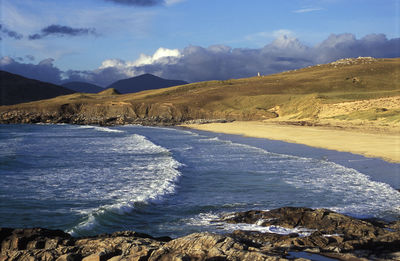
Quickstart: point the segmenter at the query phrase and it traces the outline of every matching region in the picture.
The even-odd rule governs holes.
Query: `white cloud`
[[[54,67],[52,59],[47,59],[35,64],[25,64],[14,60],[8,57],[3,57],[0,61],[0,69],[30,77],[57,83],[61,81],[60,75],[64,75],[69,81],[86,81],[103,86],[107,86],[115,81],[145,73],[151,73],[164,78],[184,80],[191,82],[211,80],[221,80],[254,76],[259,72],[263,74],[269,74],[304,67],[321,63],[328,63],[341,58],[364,56],[372,56],[378,58],[384,58],[400,57],[400,38],[388,39],[384,34],[374,34],[358,39],[352,34],[331,35],[321,43],[314,46],[308,46],[299,41],[290,31],[280,30],[275,32],[276,39],[262,48],[248,49],[234,48],[224,45],[214,45],[207,48],[196,46],[189,46],[183,49],[174,49],[160,48],[151,55],[142,54],[138,59],[131,61],[126,61],[118,59],[109,59],[104,61],[99,68],[91,71],[73,71],[61,72],[58,68]]]
[[[155,63],[162,63],[166,64],[167,63],[171,63],[171,59],[175,58],[179,58],[182,56],[179,50],[177,49],[169,49],[161,47],[151,56],[145,55],[146,54],[141,54],[139,58],[135,61],[127,64],[130,66],[138,66],[149,65]]]
[[[168,6],[172,5],[186,1],[187,0],[165,0],[166,5]]]
[[[1,16],[2,23],[9,25],[12,29],[17,31],[23,34],[29,34],[34,30],[42,25],[35,14],[29,13],[17,8],[12,1],[0,1],[1,7]]]
[[[0,66],[5,66],[13,63],[14,61],[11,57],[7,56],[3,57],[0,59]]]
[[[103,69],[111,67],[119,68],[123,68],[127,66],[126,62],[122,60],[118,59],[108,59],[103,61],[101,67],[100,65],[99,69]]]
[[[255,75],[259,72],[263,74],[269,74],[303,67],[320,63],[327,63],[342,58],[363,56],[386,57],[399,57],[400,38],[388,40],[384,35],[368,35],[360,39],[351,34],[331,35],[323,42],[314,46],[307,46],[297,39],[292,31],[286,30],[278,30],[271,33],[276,39],[262,48],[250,49],[234,48],[224,45],[214,45],[207,48],[196,46],[189,46],[181,50],[160,48],[152,55],[141,55],[136,61],[108,61],[109,65],[120,73],[130,77],[144,73],[152,73],[164,78],[185,80],[191,82],[210,80],[218,80],[247,77]]]
[[[323,8],[304,8],[296,10],[292,11],[295,13],[306,13],[318,11],[323,10]]]

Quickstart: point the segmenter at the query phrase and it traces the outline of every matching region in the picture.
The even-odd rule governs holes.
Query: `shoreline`
[[[302,257],[308,260],[369,260],[373,259],[396,260],[399,255],[400,224],[398,220],[390,223],[377,220],[365,220],[354,218],[325,209],[314,209],[298,207],[283,207],[267,211],[257,210],[244,211],[221,217],[220,221],[233,224],[257,225],[265,228],[274,227],[273,232],[261,232],[249,230],[236,230],[230,233],[219,234],[207,232],[192,233],[178,238],[172,238],[168,236],[156,237],[139,232],[129,231],[123,231],[89,237],[74,237],[60,230],[52,230],[44,228],[24,228],[20,229],[0,227],[0,260],[74,260],[78,261],[101,260],[233,260],[297,260]],[[281,232],[274,230],[282,227]]]
[[[222,123],[190,124],[180,125],[180,127],[210,132],[237,135],[248,137],[282,141],[290,143],[301,144],[313,147],[343,152],[347,152],[371,158],[379,158],[391,163],[400,163],[400,134],[386,133],[377,133],[356,131],[352,131],[348,129],[343,130],[332,127],[306,126],[286,125],[269,122],[255,121],[236,121],[234,122]]]
[[[291,143],[279,140],[275,140],[263,138],[248,137],[240,135],[219,133],[193,129],[190,129],[190,131],[213,138],[217,137],[218,139],[235,143],[246,145],[264,150],[268,152],[296,157],[313,159],[317,161],[325,161],[337,164],[347,168],[353,169],[369,177],[372,181],[385,183],[390,185],[394,189],[400,192],[400,163],[392,163],[379,158],[368,158],[362,155],[321,148],[295,143]],[[183,127],[178,127],[181,129],[186,129]]]

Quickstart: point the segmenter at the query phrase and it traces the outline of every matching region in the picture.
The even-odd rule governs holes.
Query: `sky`
[[[70,81],[85,81],[104,87],[117,80],[131,77],[146,73],[151,73],[164,78],[184,80],[191,82],[248,77],[260,74],[269,74],[332,61],[342,58],[363,56],[384,57],[400,57],[400,0],[169,0],[0,0],[0,69],[32,78],[58,84]]]

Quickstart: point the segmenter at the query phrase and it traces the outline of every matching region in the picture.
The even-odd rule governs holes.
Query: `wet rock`
[[[382,259],[397,260],[400,255],[400,232],[398,228],[398,222],[388,223],[381,221],[370,222],[356,219],[324,209],[294,208],[281,208],[276,210],[266,211],[254,211],[240,212],[223,218],[224,222],[256,224],[266,226],[272,225],[290,228],[301,227],[310,229],[314,231],[308,235],[294,233],[286,235],[237,230],[232,233],[224,235],[209,233],[196,233],[174,239],[168,237],[156,238],[146,234],[128,231],[83,238],[74,238],[62,231],[37,228],[29,229],[22,229],[0,228],[1,249],[0,254],[0,260],[49,260],[68,261],[83,260],[87,261],[100,260],[197,260],[285,260],[295,252],[311,253],[343,260],[361,260]]]
[[[384,232],[382,228],[377,227],[368,222],[356,219],[325,209],[317,209],[315,210],[307,208],[286,207],[268,211],[250,211],[237,213],[232,217],[225,218],[224,221],[230,223],[238,223],[261,224],[264,226],[279,226],[289,228],[302,227],[310,229],[315,229],[325,234],[342,234],[346,237],[351,238],[356,237],[364,237],[373,238],[380,233]]]
[[[294,237],[290,237],[290,235],[276,235],[267,233],[235,231],[234,236],[251,240],[258,243],[268,242],[272,243],[272,249],[281,248],[285,248],[289,250],[302,250],[311,248],[328,253],[338,253],[347,252],[362,253],[358,251],[364,251],[364,256],[373,255],[378,256],[384,252],[393,253],[400,250],[400,231],[398,228],[398,221],[388,224],[383,221],[379,221],[369,222],[364,220],[360,220],[325,209],[317,209],[286,207],[268,211],[251,211],[241,212],[222,218],[223,221],[230,223],[241,223],[256,224],[264,226],[279,226],[287,228],[305,228],[315,230],[311,235],[302,237],[298,235]]]

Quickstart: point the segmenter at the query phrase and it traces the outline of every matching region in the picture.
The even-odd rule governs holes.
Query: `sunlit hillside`
[[[379,121],[396,124],[400,122],[400,59],[375,59],[367,58],[345,59],[335,62],[267,76],[257,76],[250,78],[202,82],[156,90],[145,91],[133,94],[119,95],[111,91],[99,94],[87,94],[77,93],[43,101],[0,107],[2,122],[19,122],[23,113],[33,115],[37,121],[51,122],[115,124],[137,122],[178,123],[190,120],[206,119],[239,120],[262,120],[271,119],[287,121],[305,121],[313,123],[326,119]]]

